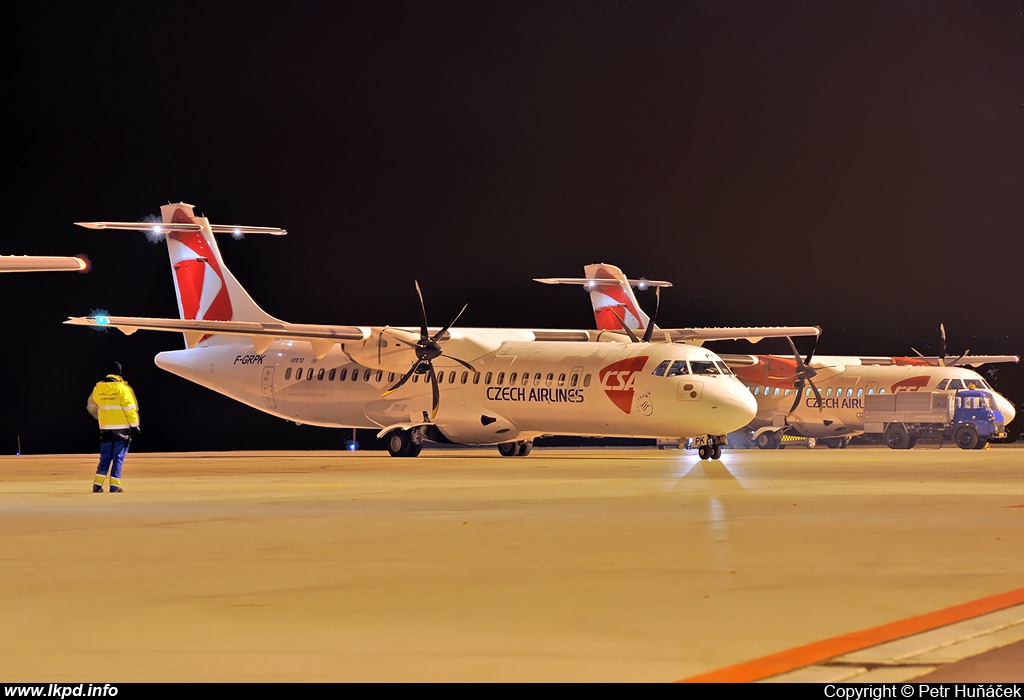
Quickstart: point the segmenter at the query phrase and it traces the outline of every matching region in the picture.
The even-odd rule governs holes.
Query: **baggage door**
[[[274,367],[268,366],[263,368],[261,377],[262,393],[263,400],[266,407],[272,409],[276,408],[276,403],[273,392],[273,385]]]

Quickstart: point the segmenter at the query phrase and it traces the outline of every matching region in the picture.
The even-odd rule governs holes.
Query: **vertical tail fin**
[[[595,284],[588,284],[596,322],[599,330],[621,331],[622,327],[619,318],[632,330],[645,330],[650,320],[640,307],[633,292],[630,282],[618,267],[604,263],[587,265],[584,267],[586,280],[613,280],[615,283]]]
[[[187,320],[223,320],[269,322],[278,321],[258,306],[230,272],[224,262],[215,239],[213,228],[206,217],[195,216],[193,205],[178,203],[161,206],[161,212],[172,270],[180,317]],[[189,347],[212,338],[205,336],[200,338],[185,338]],[[175,224],[192,224],[187,227],[175,228]]]

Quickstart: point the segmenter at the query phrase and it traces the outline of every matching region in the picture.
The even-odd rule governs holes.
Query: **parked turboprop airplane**
[[[942,341],[939,356],[895,357],[865,356],[800,356],[791,340],[792,356],[766,355],[720,355],[746,385],[759,403],[757,413],[749,425],[757,446],[764,448],[779,448],[785,433],[820,439],[831,448],[846,447],[850,437],[863,432],[863,398],[866,394],[980,388],[991,391],[1007,425],[1016,416],[1013,405],[989,385],[978,373],[963,366],[1020,361],[1017,355],[963,355],[952,360],[946,359],[944,327],[940,326]],[[605,263],[585,266],[585,279],[540,279],[541,282],[583,284],[589,289],[598,329],[613,331],[622,327],[649,332],[652,338],[688,342],[695,340],[657,329],[646,331],[651,321],[637,303],[632,286],[671,286],[665,281],[628,280],[619,268]]]
[[[89,266],[88,261],[82,257],[40,256],[30,256],[2,255],[0,259],[0,272],[33,272],[56,271],[86,271]]]
[[[225,265],[213,234],[286,233],[279,229],[212,225],[185,203],[161,206],[162,222],[80,224],[95,229],[139,230],[166,236],[181,319],[163,319],[102,316],[71,318],[65,323],[98,327],[113,326],[129,334],[139,329],[184,332],[186,349],[158,353],[157,366],[267,413],[299,423],[379,430],[393,456],[416,456],[424,441],[498,446],[501,455],[526,455],[540,435],[635,437],[688,436],[702,443],[701,458],[717,458],[727,433],[749,423],[757,407],[753,397],[716,354],[697,346],[631,341],[623,335],[581,330],[550,330],[453,327],[460,314],[443,328],[429,328],[422,296],[420,328],[310,325],[288,323],[269,316],[251,299]],[[674,332],[711,338],[818,335],[817,327],[760,329],[678,329]]]

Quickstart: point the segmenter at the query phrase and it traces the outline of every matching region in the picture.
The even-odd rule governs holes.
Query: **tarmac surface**
[[[727,450],[720,461],[701,462],[695,452],[648,449],[536,449],[526,458],[501,458],[495,450],[430,450],[411,460],[370,452],[128,454],[122,494],[91,494],[94,455],[0,457],[0,682],[295,681],[531,681],[626,682],[717,681],[1024,681],[1024,450],[1009,446],[966,452],[951,447],[895,451],[884,448]]]

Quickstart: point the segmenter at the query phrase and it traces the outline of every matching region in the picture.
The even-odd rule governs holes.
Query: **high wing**
[[[55,271],[76,271],[83,272],[89,270],[89,261],[83,257],[55,256],[28,256],[2,255],[0,259],[0,272],[32,272]]]
[[[206,336],[215,335],[241,336],[250,338],[257,353],[263,352],[276,340],[289,340],[310,342],[318,359],[324,357],[335,344],[343,342],[362,341],[384,334],[398,336],[416,332],[411,328],[348,326],[291,323],[282,321],[248,321],[189,319],[178,319],[97,315],[82,317],[69,317],[65,324],[103,328],[117,328],[128,336],[139,330],[146,330],[184,333],[189,347],[193,347]],[[543,342],[588,342],[592,340],[617,340],[616,336],[605,332],[568,329],[507,329],[516,339]],[[446,332],[439,340],[448,340]],[[429,333],[435,333],[438,329],[430,328]],[[626,337],[622,336],[621,341],[626,342]]]
[[[980,355],[966,354],[958,358],[954,358],[935,356],[912,356],[897,357],[875,356],[851,356],[846,364],[856,364],[875,366],[945,366],[949,367],[958,366],[965,366],[976,367],[987,364],[1002,363],[1018,363],[1021,358],[1017,355]]]
[[[652,340],[658,340],[662,339],[666,342],[684,342],[692,344],[701,344],[706,341],[746,339],[753,344],[767,337],[819,336],[822,332],[819,326],[774,326],[772,327],[734,327],[655,329],[652,336]]]
[[[318,356],[323,357],[334,344],[345,341],[361,341],[370,337],[372,330],[366,327],[270,322],[191,319],[176,319],[106,316],[70,317],[64,324],[87,326],[101,328],[114,327],[129,335],[138,330],[181,332],[185,334],[190,347],[207,335],[222,335],[245,336],[251,338],[256,352],[263,352],[274,340],[294,340],[310,342]]]

